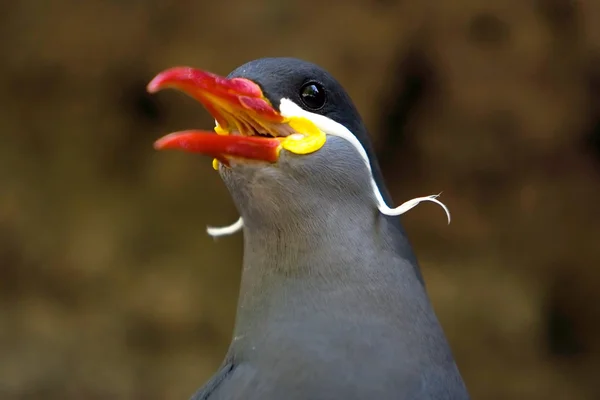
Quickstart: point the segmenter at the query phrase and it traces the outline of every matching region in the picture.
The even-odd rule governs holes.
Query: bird
[[[276,399],[299,400],[375,399],[382,400],[469,400],[469,393],[430,300],[418,261],[398,216],[422,201],[432,201],[444,206],[435,196],[420,197],[393,209],[366,125],[349,94],[327,70],[311,62],[291,57],[266,57],[247,62],[226,76],[187,66],[169,68],[159,73],[146,87],[151,94],[172,87],[197,100],[215,119],[214,130],[186,130],[168,134],[153,143],[157,150],[176,150],[211,156],[241,218],[231,226],[207,229],[210,235],[221,236],[243,231],[243,266],[234,330],[228,351],[216,373],[192,395],[191,400],[272,400]]]

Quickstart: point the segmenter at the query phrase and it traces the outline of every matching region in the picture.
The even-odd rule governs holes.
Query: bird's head
[[[314,211],[325,205],[342,208],[364,204],[372,210],[386,206],[378,187],[382,187],[381,178],[362,119],[345,90],[328,72],[314,64],[293,58],[263,58],[244,64],[225,77],[189,67],[177,67],[161,72],[147,86],[152,93],[165,88],[175,88],[189,95],[201,103],[214,117],[216,125],[213,132],[194,130],[171,133],[155,142],[156,149],[177,149],[214,157],[213,165],[221,174],[246,224],[253,220],[268,223],[269,219],[279,219],[285,214],[314,215]]]

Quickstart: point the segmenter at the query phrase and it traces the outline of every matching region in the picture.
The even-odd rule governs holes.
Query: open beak
[[[267,162],[277,162],[281,148],[296,147],[305,139],[319,144],[313,151],[324,145],[325,135],[315,134],[315,129],[310,129],[313,133],[309,135],[294,128],[300,125],[292,119],[283,117],[271,104],[257,84],[247,79],[241,78],[228,79],[208,72],[188,67],[176,67],[161,72],[148,84],[147,89],[151,94],[166,88],[176,88],[197,100],[209,111],[216,121],[215,133],[209,131],[191,130],[176,132],[163,137],[155,142],[155,149],[177,149],[212,156],[228,166],[228,159],[235,158]],[[286,146],[287,141],[291,146]]]

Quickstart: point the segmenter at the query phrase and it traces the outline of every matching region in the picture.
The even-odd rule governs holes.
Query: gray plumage
[[[309,155],[297,155],[283,151],[277,164],[231,162],[231,168],[220,166],[220,173],[244,222],[244,248],[243,271],[234,337],[221,369],[192,399],[297,400],[377,399],[382,400],[461,400],[469,398],[448,344],[430,303],[420,276],[417,262],[397,217],[387,217],[378,211],[369,181],[370,174],[354,147],[342,138],[329,136],[323,148]],[[270,82],[283,76],[275,59],[269,59],[254,73],[248,73],[248,65],[238,73],[260,83],[266,93],[270,93]],[[354,118],[353,134],[365,127],[348,99],[350,109],[341,110],[339,120]],[[386,199],[390,203],[364,130],[361,141],[369,153],[378,183]],[[290,64],[306,66],[307,73],[327,74],[316,66],[298,60],[284,59],[293,74]],[[345,93],[332,78],[326,75],[325,87]]]

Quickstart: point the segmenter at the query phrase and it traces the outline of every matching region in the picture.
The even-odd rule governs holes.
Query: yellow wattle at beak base
[[[219,135],[228,135],[229,133],[228,131],[224,129],[218,124],[217,124],[214,129],[215,132]]]
[[[313,122],[303,117],[292,117],[285,121],[296,133],[285,137],[276,138],[281,141],[282,148],[294,154],[303,155],[312,153],[322,148],[326,141],[326,134],[319,129]],[[229,131],[216,124],[214,131],[219,135],[228,135]],[[218,159],[213,159],[213,169],[218,170]]]
[[[298,155],[308,154],[312,153],[322,148],[326,141],[326,135],[314,123],[307,119],[302,117],[292,117],[287,122],[290,127],[299,134],[294,134],[284,138],[282,142],[282,147],[286,150]]]

